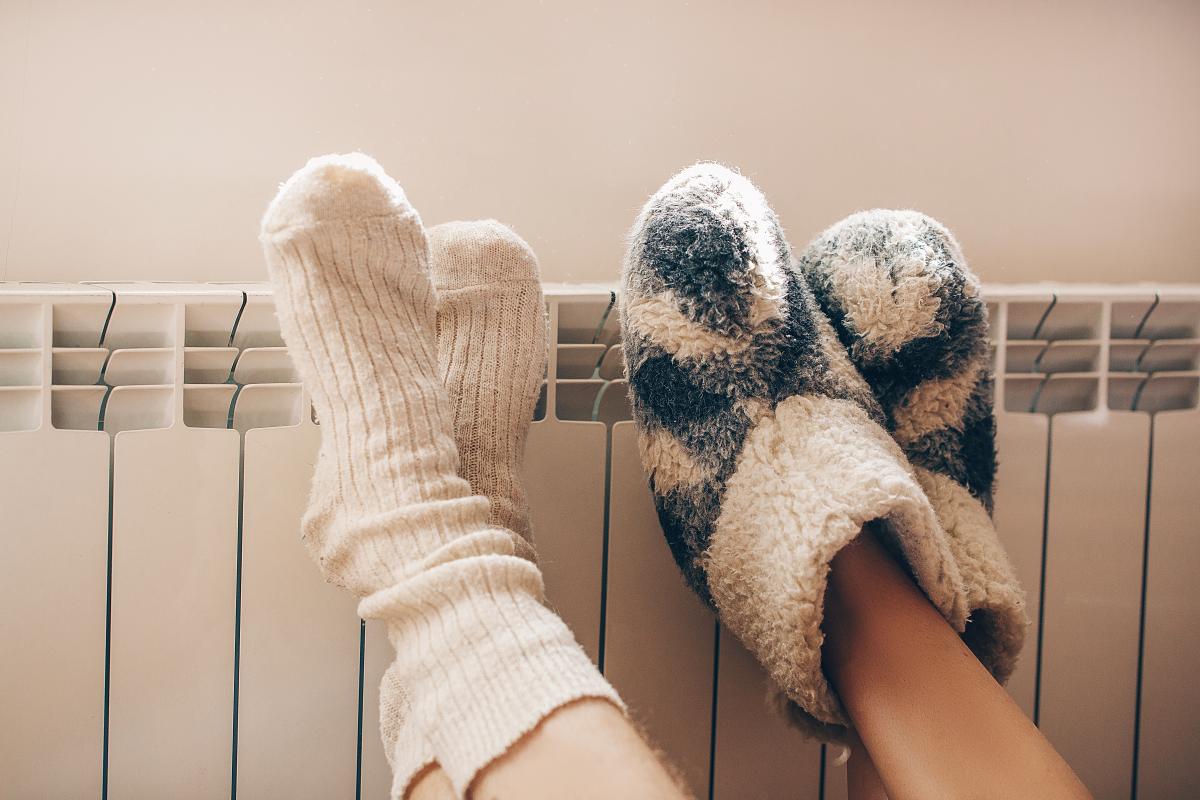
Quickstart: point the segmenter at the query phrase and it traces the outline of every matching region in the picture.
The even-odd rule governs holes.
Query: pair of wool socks
[[[624,352],[644,465],[668,543],[688,582],[764,665],[777,688],[779,709],[797,726],[826,740],[844,740],[849,721],[821,670],[823,602],[830,561],[868,523],[879,519],[884,542],[895,552],[934,605],[1001,682],[1011,673],[1025,631],[1023,597],[987,514],[995,468],[985,309],[957,244],[941,225],[915,212],[869,212],[838,223],[795,260],[778,220],[760,191],[744,177],[717,164],[699,164],[673,177],[647,202],[633,228],[622,280],[622,324]]]
[[[543,605],[544,587],[527,541],[528,515],[518,473],[546,354],[544,310],[534,256],[515,234],[497,223],[454,223],[427,231],[398,184],[366,155],[315,158],[283,185],[262,220],[262,238],[283,336],[321,422],[321,444],[301,538],[327,579],[360,597],[359,615],[384,621],[397,654],[381,688],[381,722],[394,777],[393,796],[402,797],[413,777],[436,759],[459,793],[464,793],[475,775],[554,709],[583,696],[621,702],[557,616]]]

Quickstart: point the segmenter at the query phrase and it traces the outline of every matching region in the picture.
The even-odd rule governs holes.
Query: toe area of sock
[[[762,192],[749,179],[721,164],[703,163],[688,167],[670,179],[647,201],[632,230],[626,264],[626,284],[632,295],[653,294],[669,287],[687,317],[726,335],[742,334],[766,317],[781,316],[790,252],[780,224]]]
[[[413,212],[402,189],[373,158],[362,153],[324,155],[313,158],[282,185],[264,215],[261,226],[263,235],[277,234],[290,228],[309,227],[324,222],[409,214]]]
[[[827,229],[805,249],[797,261],[824,310],[849,334],[851,353],[861,365],[881,365],[915,342],[949,337],[961,344],[963,336],[986,335],[986,314],[980,295],[980,283],[967,265],[960,246],[948,229],[938,221],[918,211],[878,209],[856,213]]]
[[[433,281],[440,288],[453,289],[502,282],[539,280],[538,261],[531,247],[511,228],[493,219],[474,221],[456,221],[439,224],[428,230]]]

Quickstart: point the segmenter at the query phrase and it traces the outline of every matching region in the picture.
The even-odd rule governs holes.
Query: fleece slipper
[[[870,522],[878,519],[883,537],[942,615],[960,632],[966,623],[966,597],[952,547],[904,455],[884,428],[886,417],[867,384],[854,368],[793,260],[780,225],[760,191],[746,178],[718,164],[699,164],[676,175],[647,202],[634,226],[623,271],[621,318],[626,364],[641,453],[666,539],[688,582],[757,658],[786,697],[785,715],[801,728],[826,740],[844,741],[848,719],[821,670],[823,600],[831,559]]]
[[[948,536],[967,594],[969,622],[962,638],[1002,684],[1014,669],[1026,628],[1024,596],[990,518],[996,466],[993,391],[986,305],[981,298],[978,279],[968,268],[959,245],[944,225],[916,211],[874,210],[853,215],[823,232],[797,259],[801,270],[855,365],[872,388],[887,417],[888,428],[909,459]]]

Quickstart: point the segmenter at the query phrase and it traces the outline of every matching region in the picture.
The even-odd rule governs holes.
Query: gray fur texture
[[[747,208],[745,198],[729,188],[734,174],[719,165],[702,164],[677,176],[648,203],[633,228],[623,276],[622,332],[633,416],[643,433],[661,431],[673,437],[690,456],[708,468],[711,476],[701,483],[661,492],[652,471],[650,480],[660,520],[672,553],[692,588],[711,606],[711,599],[700,563],[720,511],[725,482],[733,470],[744,439],[753,422],[745,406],[746,401],[759,401],[767,410],[794,394],[812,394],[845,399],[862,405],[873,419],[884,422],[883,411],[864,383],[830,369],[826,352],[837,345],[816,322],[820,313],[812,292],[792,263],[791,249],[771,208]],[[709,353],[703,358],[673,357],[671,342],[653,338],[631,321],[630,308],[640,299],[666,293],[685,318],[697,327],[742,345],[736,352]],[[762,280],[756,271],[761,257],[755,246],[764,242],[771,247],[783,281],[779,315],[755,321],[753,311]],[[695,332],[681,327],[671,333],[683,339]],[[756,224],[766,228],[766,236],[752,229]]]
[[[622,279],[621,323],[633,414],[649,482],[666,540],[688,583],[766,668],[776,689],[775,706],[796,726],[823,739],[842,740],[847,719],[821,668],[823,601],[830,560],[871,520],[881,520],[882,535],[946,619],[959,631],[966,625],[966,598],[951,548],[912,469],[885,430],[885,412],[849,358],[795,263],[777,218],[758,189],[740,175],[716,164],[699,164],[680,173],[651,197],[633,227]]]
[[[970,272],[957,242],[942,224],[916,211],[877,210],[857,213],[826,230],[804,250],[797,262],[821,307],[887,415],[889,429],[896,431],[897,418],[920,385],[937,380],[941,391],[954,382],[962,383],[967,400],[949,419],[921,427],[933,429],[914,441],[899,441],[912,463],[951,477],[983,502],[990,512],[996,467],[994,422],[987,311],[976,276]],[[884,343],[872,338],[870,327],[879,324],[881,316],[870,311],[899,297],[915,298],[933,311],[926,320],[900,314],[888,316],[892,335]],[[855,280],[851,270],[865,271],[883,280]]]
[[[997,463],[987,311],[977,277],[970,271],[958,242],[941,223],[916,211],[874,210],[855,214],[824,231],[800,254],[798,265],[854,363],[881,403],[890,431],[913,465],[921,469],[924,486],[959,551],[957,559],[971,593],[971,620],[962,638],[1002,683],[1011,674],[1024,639],[1024,596],[990,520]],[[983,508],[973,512],[972,501]]]

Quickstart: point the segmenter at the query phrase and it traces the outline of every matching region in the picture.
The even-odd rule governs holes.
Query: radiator
[[[389,653],[381,630],[357,620],[352,599],[322,582],[296,535],[320,431],[279,338],[268,288],[260,284],[9,284],[0,284],[0,593],[0,796],[7,798],[284,798],[386,798],[390,775],[377,735],[377,687]],[[1200,412],[1197,408],[1200,287],[987,286],[994,335],[1001,462],[995,520],[1029,595],[1031,629],[1010,691],[1100,798],[1200,797],[1199,593],[1193,584],[1200,565]],[[702,798],[833,798],[845,795],[845,770],[768,714],[762,670],[685,588],[662,539],[640,466],[628,410],[612,288],[601,285],[546,286],[554,341],[544,395],[530,434],[527,467],[535,530],[550,601]]]

